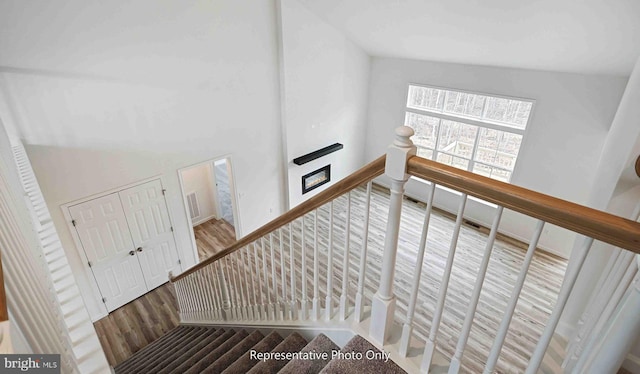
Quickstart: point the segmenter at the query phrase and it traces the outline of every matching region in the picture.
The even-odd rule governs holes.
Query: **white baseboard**
[[[214,218],[217,218],[215,214],[214,214],[207,217],[201,219],[195,222],[192,222],[192,226],[194,227],[199,225]]]

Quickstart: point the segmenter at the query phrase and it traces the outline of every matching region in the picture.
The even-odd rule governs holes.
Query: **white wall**
[[[214,188],[212,170],[212,163],[210,162],[181,171],[183,180],[184,192],[187,195],[195,192],[199,209],[200,216],[192,220],[192,225],[195,226],[217,216],[217,210],[214,192]]]
[[[372,63],[366,153],[366,159],[371,160],[384,153],[393,136],[393,128],[403,125],[408,83],[417,83],[532,99],[536,101],[530,124],[526,131],[512,180],[514,184],[574,202],[584,203],[595,175],[594,169],[626,83],[627,77],[587,75],[534,71],[386,58],[374,58]],[[565,257],[569,255],[575,235],[551,225],[546,225],[540,244],[542,248]],[[501,226],[502,231],[516,238],[528,240],[533,229],[533,220],[511,211],[505,211]],[[487,226],[491,225],[494,209],[472,200],[467,205],[465,215]],[[436,205],[451,212],[456,212],[459,199],[445,192],[436,195]],[[407,188],[408,194],[423,198],[427,191],[418,181],[410,181]]]
[[[282,84],[284,134],[286,141],[286,167],[288,171],[289,207],[293,207],[363,166],[365,125],[367,110],[367,88],[371,58],[341,33],[309,11],[295,0],[280,0],[282,64],[281,68]],[[302,196],[301,176],[331,163],[331,182]],[[292,159],[335,143],[343,143],[344,149],[300,166],[293,164]]]
[[[278,151],[281,147],[276,14],[273,1],[217,1],[210,5],[213,9],[196,9],[184,3],[171,3],[172,6],[184,6],[184,11],[174,12],[156,6],[152,14],[144,5],[124,13],[114,8],[112,17],[99,18],[101,13],[96,11],[96,28],[111,24],[114,39],[121,35],[123,44],[129,40],[118,24],[125,18],[132,21],[131,34],[141,38],[140,48],[153,48],[169,56],[139,53],[137,49],[131,49],[131,65],[127,65],[127,54],[104,54],[104,64],[111,62],[131,71],[122,72],[123,79],[104,80],[73,74],[9,69],[0,74],[0,87],[7,102],[5,114],[24,140],[32,164],[93,320],[102,315],[100,304],[71,238],[60,208],[62,204],[155,176],[160,176],[167,191],[167,202],[184,268],[196,263],[178,180],[177,169],[225,155],[233,156],[241,229],[248,233],[280,214],[283,206],[281,176],[284,172]],[[136,68],[145,84],[132,83],[127,78],[135,75]],[[144,20],[144,35],[138,36],[136,26]],[[151,57],[166,69],[155,73],[158,66]],[[156,40],[156,35],[164,35],[172,31],[170,36]],[[96,43],[112,39],[106,35]],[[29,48],[29,40],[23,40],[25,48]],[[93,15],[88,7],[85,15]],[[144,43],[147,37],[155,40]],[[171,57],[171,64],[163,64]],[[69,22],[79,21],[70,17]]]

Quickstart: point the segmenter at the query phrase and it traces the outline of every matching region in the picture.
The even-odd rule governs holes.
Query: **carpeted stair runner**
[[[137,352],[131,357],[114,368],[116,374],[185,374],[215,373],[234,374],[247,373],[256,374],[275,373],[298,374],[337,373],[386,373],[397,374],[406,373],[390,360],[386,360],[382,353],[362,337],[357,336],[352,339],[341,349],[325,335],[321,334],[309,342],[297,332],[292,333],[283,339],[276,331],[265,336],[259,330],[251,331],[195,326],[179,326],[151,344]],[[261,360],[255,357],[255,353],[304,353],[313,354],[313,359],[295,358],[291,361],[284,359],[273,359]],[[364,359],[354,359],[359,353]],[[343,354],[332,359],[336,352]],[[326,353],[326,359],[321,353]]]

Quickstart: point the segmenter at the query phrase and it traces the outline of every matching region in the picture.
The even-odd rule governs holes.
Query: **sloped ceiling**
[[[567,72],[629,75],[634,63],[640,54],[640,1],[634,0],[378,0],[299,0],[312,11],[343,32],[372,55],[483,65]]]
[[[471,64],[571,72],[628,75],[640,52],[640,0],[316,0],[298,0],[313,12],[344,33],[372,56],[387,56]],[[129,80],[151,81],[163,77],[176,80],[168,84],[196,84],[205,80],[202,74],[211,74],[210,64],[217,62],[216,45],[234,40],[234,33],[219,34],[209,25],[230,21],[220,19],[221,10],[234,2],[228,0],[160,1],[0,0],[0,66],[101,75]],[[238,26],[236,33],[251,33],[246,27]]]

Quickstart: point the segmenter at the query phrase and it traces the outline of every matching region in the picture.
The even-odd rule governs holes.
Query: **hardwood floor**
[[[222,250],[236,241],[236,236],[234,227],[222,219],[215,219],[215,218],[194,227],[194,231],[199,257],[201,261],[209,257]]]
[[[177,303],[173,286],[167,283],[112,312],[106,317],[94,323],[95,328],[110,365],[115,366],[178,325],[179,320]],[[216,253],[235,241],[235,232],[233,227],[223,220],[212,219],[194,228],[199,256],[201,260]]]
[[[141,297],[117,309],[104,318],[94,323],[95,328],[110,365],[115,366],[178,325],[179,321],[177,303],[173,286],[167,283]]]

